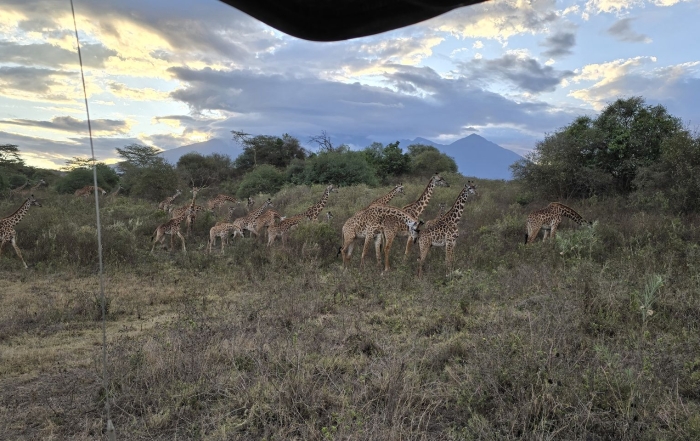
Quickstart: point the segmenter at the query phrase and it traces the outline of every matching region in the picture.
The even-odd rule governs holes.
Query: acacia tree
[[[243,151],[235,160],[234,165],[239,171],[244,172],[248,171],[262,164],[268,164],[280,168],[286,167],[295,159],[305,159],[307,155],[306,151],[302,147],[297,139],[285,133],[282,137],[264,135],[260,135],[253,137],[241,132],[232,132],[234,135],[234,139],[243,145]]]

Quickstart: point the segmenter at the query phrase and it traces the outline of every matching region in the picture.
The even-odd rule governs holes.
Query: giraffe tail
[[[338,248],[338,251],[336,257],[340,256],[342,252],[343,247],[342,246]]]

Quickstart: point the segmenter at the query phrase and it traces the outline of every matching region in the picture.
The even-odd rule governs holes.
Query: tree
[[[228,155],[215,154],[204,156],[198,153],[193,152],[181,156],[177,164],[177,170],[184,180],[189,182],[192,181],[200,183],[208,183],[221,182],[228,179],[232,176],[232,161]]]
[[[92,167],[93,162],[92,158],[86,157],[80,157],[76,156],[65,161],[66,165],[62,167],[63,170],[70,171],[76,169],[88,169]]]
[[[435,173],[450,172],[457,172],[458,168],[454,159],[441,152],[436,148],[432,146],[419,144],[415,144],[408,147],[408,155],[411,159],[411,164],[412,174],[420,176],[429,176]]]
[[[78,167],[73,169],[57,182],[56,188],[59,193],[72,193],[81,188],[87,185],[93,185],[94,181],[93,172],[91,168]],[[119,182],[119,177],[116,173],[113,168],[103,163],[96,163],[97,180],[98,186],[108,191]]]
[[[564,197],[587,197],[594,194],[629,193],[635,190],[635,177],[640,170],[658,161],[662,153],[662,144],[668,139],[682,132],[682,125],[679,119],[669,115],[663,106],[646,106],[642,98],[636,97],[624,100],[620,99],[607,106],[597,118],[579,117],[573,123],[554,133],[546,135],[543,141],[538,142],[533,152],[524,159],[511,166],[515,178],[523,181],[533,190],[547,196]]]
[[[125,161],[121,166],[124,172],[121,180],[121,184],[130,195],[147,199],[153,201],[159,201],[163,199],[167,196],[171,196],[174,190],[178,187],[179,177],[174,167],[162,158],[158,158],[154,162],[147,166],[143,167],[138,167],[130,163]]]
[[[301,147],[298,139],[286,134],[281,137],[263,135],[259,135],[252,138],[244,136],[244,134],[234,138],[243,144],[244,148],[242,153],[235,159],[234,166],[241,171],[247,171],[252,169],[259,165],[268,164],[280,168],[284,168],[288,166],[293,159],[305,159],[307,155],[306,151]]]
[[[147,167],[154,164],[159,158],[159,154],[163,150],[156,147],[137,144],[131,144],[121,148],[116,148],[119,155],[123,160],[136,167]]]
[[[273,194],[280,190],[285,180],[285,174],[271,165],[264,164],[257,167],[246,174],[240,184],[237,192],[237,196],[242,199],[261,193]]]
[[[0,166],[4,167],[11,166],[25,166],[24,162],[19,155],[19,149],[17,145],[8,144],[0,145]]]
[[[301,161],[294,162],[287,170],[290,182],[297,184],[327,184],[332,183],[337,186],[348,186],[363,183],[375,187],[378,183],[374,170],[367,161],[363,152],[351,151],[335,151],[333,152],[325,152],[312,156],[302,163]]]
[[[411,169],[411,159],[408,154],[404,154],[402,150],[399,146],[399,141],[385,145],[375,142],[363,150],[369,164],[375,169],[378,176],[382,179],[392,176],[398,176],[409,173]]]

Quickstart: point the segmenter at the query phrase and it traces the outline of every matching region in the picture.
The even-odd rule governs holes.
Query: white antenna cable
[[[115,429],[111,420],[109,400],[109,394],[107,373],[106,328],[106,316],[103,267],[101,225],[100,218],[96,161],[94,149],[89,111],[80,45],[77,28],[73,0],[70,0],[75,32],[84,97],[92,159],[94,194],[95,198],[96,218],[97,239],[99,266],[99,282],[101,305],[102,331],[102,376],[104,392],[107,421],[106,433],[109,441],[116,441],[116,436]]]

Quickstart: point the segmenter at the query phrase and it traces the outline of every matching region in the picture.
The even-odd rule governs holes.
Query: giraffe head
[[[408,227],[409,233],[410,238],[413,239],[414,244],[416,242],[419,236],[420,230],[418,230],[418,227],[424,222],[420,221],[412,221],[410,220],[406,222],[406,223]]]
[[[104,196],[104,194],[105,196],[107,192],[103,189],[99,188],[100,193]]]
[[[44,185],[48,185],[44,179],[39,179],[41,180],[37,183],[37,187]]]
[[[450,187],[449,183],[436,172],[433,177],[432,179],[434,186]]]
[[[397,193],[404,194],[404,188],[402,184],[402,182],[395,187],[395,192]]]
[[[254,199],[253,199],[250,197],[247,198],[247,203],[246,205],[249,210],[255,203]]]
[[[35,198],[33,194],[28,198],[29,203],[30,201],[30,206],[33,205],[40,207],[42,206]]]
[[[329,184],[326,189],[327,192],[329,193],[334,192],[338,192],[337,188],[334,187],[333,184]]]
[[[331,211],[327,211],[326,216],[327,221],[330,222],[333,217],[334,217]]]
[[[476,190],[476,184],[474,181],[468,180],[465,186],[467,189],[468,194],[475,195],[479,196]]]

